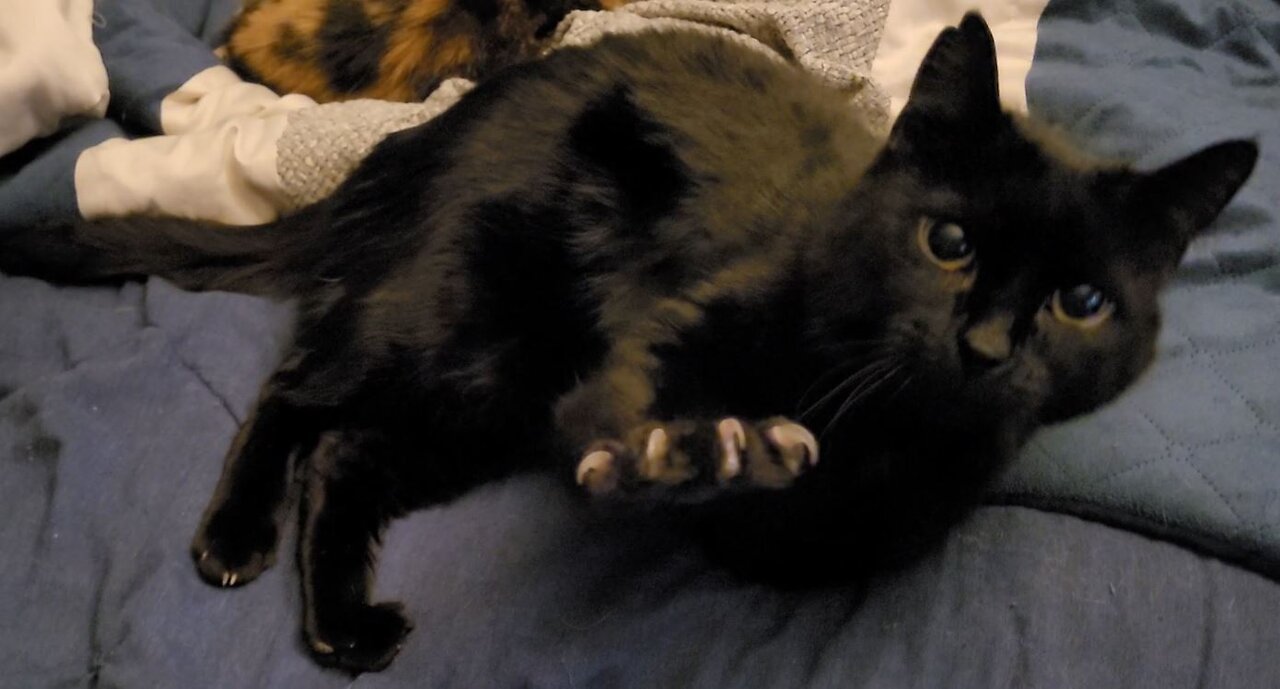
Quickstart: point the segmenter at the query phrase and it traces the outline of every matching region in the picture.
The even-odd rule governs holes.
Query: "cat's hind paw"
[[[399,604],[390,602],[371,605],[360,605],[325,611],[324,617],[304,629],[304,635],[313,657],[322,666],[338,668],[354,674],[384,670],[398,653],[413,627]]]
[[[715,422],[676,421],[640,425],[620,440],[603,440],[592,444],[582,456],[576,468],[577,482],[593,495],[667,493],[696,499],[723,489],[737,487],[780,488],[787,486],[818,461],[818,443],[812,433],[801,425],[781,417],[753,423],[728,416]]]
[[[191,546],[191,554],[199,574],[209,584],[223,588],[232,588],[249,583],[274,564],[279,529],[273,522],[250,518],[238,518],[231,510],[219,510],[201,524]]]

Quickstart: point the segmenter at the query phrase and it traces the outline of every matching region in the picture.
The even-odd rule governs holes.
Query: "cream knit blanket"
[[[594,43],[606,34],[682,29],[726,36],[744,45],[798,65],[850,95],[851,106],[860,109],[871,123],[883,128],[888,122],[888,100],[868,76],[888,13],[890,0],[643,0],[610,12],[573,12],[561,23],[551,40],[550,49]],[[365,100],[322,105],[293,111],[278,143],[277,168],[286,198],[295,208],[325,198],[347,177],[373,146],[390,133],[425,122],[448,108],[474,85],[464,79],[446,81],[423,103],[404,104]]]

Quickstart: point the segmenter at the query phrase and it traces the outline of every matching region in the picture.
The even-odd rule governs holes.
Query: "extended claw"
[[[576,468],[576,479],[578,484],[593,492],[602,492],[611,489],[616,481],[613,470],[614,454],[606,450],[596,450],[585,455]]]
[[[738,419],[730,417],[721,420],[716,426],[717,434],[722,450],[722,459],[717,472],[718,478],[722,481],[728,481],[741,473],[742,467],[741,455],[746,446],[746,435],[744,427]]]
[[[670,435],[661,427],[654,429],[649,433],[644,454],[639,470],[641,476],[647,479],[657,479],[666,469],[666,459],[671,447]]]
[[[797,475],[806,466],[815,466],[818,460],[818,444],[816,439],[810,431],[803,426],[793,423],[781,423],[767,429],[765,433],[770,442],[778,449],[788,470]]]

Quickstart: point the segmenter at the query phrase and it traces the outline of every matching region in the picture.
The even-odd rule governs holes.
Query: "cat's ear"
[[[1257,160],[1258,150],[1256,143],[1245,140],[1233,140],[1213,145],[1150,173],[1140,175],[1130,196],[1131,209],[1137,214],[1149,217],[1154,212],[1174,234],[1173,238],[1183,248],[1199,233],[1210,225],[1249,177]]]
[[[949,27],[940,33],[924,58],[913,83],[907,102],[894,127],[890,143],[930,134],[939,137],[982,133],[997,123],[1001,114],[994,39],[984,19],[976,12],[968,12],[957,27]]]

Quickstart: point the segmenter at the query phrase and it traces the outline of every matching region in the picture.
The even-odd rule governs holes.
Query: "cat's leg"
[[[375,604],[370,601],[375,556],[374,548],[388,520],[398,514],[394,479],[378,461],[378,447],[369,437],[359,432],[323,432],[309,458],[303,500],[303,515],[298,557],[303,581],[304,637],[315,658],[322,664],[355,672],[380,670],[390,664],[411,626],[398,604],[386,602]]]
[[[288,511],[290,489],[293,484],[292,457],[306,454],[331,414],[359,385],[362,372],[353,365],[342,365],[350,356],[345,349],[343,331],[325,327],[325,319],[300,330],[299,340],[262,388],[257,405],[242,425],[227,454],[219,481],[192,542],[191,551],[201,577],[216,586],[229,587],[246,584],[274,563],[276,546]]]
[[[290,459],[303,434],[305,413],[281,398],[273,380],[266,384],[256,407],[240,429],[226,456],[222,474],[190,547],[199,572],[205,580],[217,586],[229,587],[247,584],[274,563],[276,545],[287,510],[287,496],[291,480]]]
[[[639,367],[606,369],[598,377],[583,382],[558,403],[556,418],[562,442],[575,452],[574,477],[592,495],[702,501],[728,491],[744,489],[773,489],[786,487],[818,461],[819,447],[814,435],[802,425],[782,417],[747,419],[731,416],[714,418],[652,419],[649,410],[653,396],[649,374]]]

